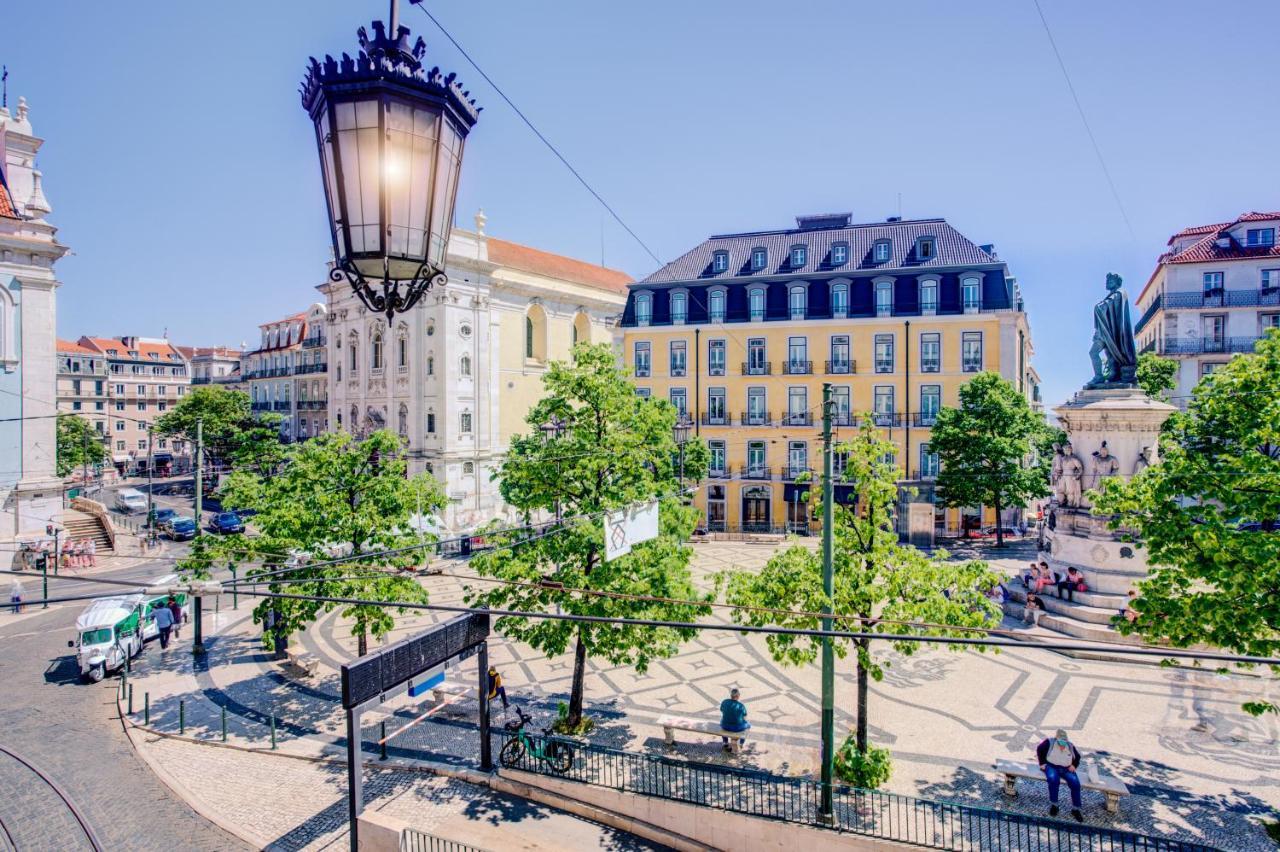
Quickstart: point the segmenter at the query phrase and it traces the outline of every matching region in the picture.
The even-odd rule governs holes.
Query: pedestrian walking
[[[167,649],[173,624],[173,616],[171,611],[165,604],[158,604],[152,610],[150,615],[158,630],[162,649]]]
[[[1038,763],[1046,778],[1051,806],[1049,812],[1051,817],[1059,814],[1058,799],[1061,782],[1065,780],[1069,788],[1072,802],[1071,816],[1078,822],[1083,822],[1083,816],[1081,812],[1081,785],[1076,771],[1081,759],[1080,751],[1069,740],[1065,730],[1058,729],[1054,737],[1041,741],[1036,751]]]
[[[723,730],[734,732],[744,732],[750,729],[751,725],[747,720],[747,709],[740,699],[740,690],[734,687],[730,693],[730,697],[721,702],[720,708],[722,716],[720,725]],[[722,737],[725,750],[730,750],[729,742],[727,737]]]
[[[495,666],[490,666],[488,670],[488,698],[491,703],[490,708],[495,697],[501,699],[504,711],[508,709],[508,700],[505,688],[502,683],[502,679]]]
[[[172,635],[175,640],[179,637],[181,628],[183,621],[183,615],[181,607],[174,596],[170,595],[167,602],[167,606],[171,613],[173,618],[173,628]]]
[[[11,589],[10,598],[13,611],[16,614],[22,611],[24,592],[24,588],[20,580],[15,577],[11,585]]]
[[[88,543],[88,563],[90,567],[96,567],[96,540],[90,539]]]

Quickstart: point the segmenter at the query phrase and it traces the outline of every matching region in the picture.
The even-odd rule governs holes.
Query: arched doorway
[[[771,503],[772,489],[766,485],[754,485],[742,488],[742,506],[741,523],[743,532],[770,532],[772,525]]]

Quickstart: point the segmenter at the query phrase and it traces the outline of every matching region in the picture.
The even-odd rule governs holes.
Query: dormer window
[[[791,248],[790,253],[790,267],[794,269],[800,268],[806,265],[807,261],[807,247],[803,245],[796,245]]]
[[[106,354],[111,357],[114,357],[118,355],[118,350],[114,349],[107,349]]]
[[[831,251],[831,265],[836,266],[844,265],[847,262],[849,249],[845,242],[833,244]]]
[[[687,316],[687,294],[683,292],[675,292],[671,294],[671,316],[673,324],[682,325],[686,322]]]
[[[713,255],[712,267],[714,272],[719,273],[727,271],[729,264],[729,259],[727,251],[716,251]]]
[[[136,359],[139,357],[139,352],[134,350],[129,350],[127,355],[131,358]]]
[[[936,255],[936,242],[934,237],[919,237],[916,244],[916,255],[918,260],[925,261],[933,259]]]
[[[709,292],[708,297],[708,313],[710,322],[724,322],[726,311],[726,292],[720,288]]]
[[[1246,236],[1246,245],[1249,247],[1270,247],[1275,245],[1275,228],[1259,228],[1257,229],[1248,229]]]
[[[152,360],[158,360],[159,357],[157,353],[151,352],[152,353],[148,353],[148,357]]]
[[[767,265],[767,249],[759,247],[752,250],[752,269],[756,271],[765,269]]]
[[[637,326],[647,326],[650,324],[652,315],[652,296],[647,293],[643,293],[636,296],[635,301],[635,318]]]
[[[832,318],[841,319],[846,318],[848,312],[849,298],[849,293],[848,284],[844,283],[836,283],[831,286],[830,297],[830,302]]]
[[[807,288],[802,285],[798,285],[791,288],[789,292],[789,314],[791,319],[796,320],[802,320],[806,318],[807,302]]]
[[[873,261],[876,263],[883,263],[889,261],[891,253],[891,242],[887,240],[878,240],[873,247]]]

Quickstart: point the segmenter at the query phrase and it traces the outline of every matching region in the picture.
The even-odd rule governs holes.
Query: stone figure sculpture
[[[1063,462],[1063,457],[1061,445],[1056,442],[1052,444],[1054,455],[1051,467],[1050,475],[1050,479],[1052,499],[1061,503],[1061,481]]]
[[[1107,296],[1094,306],[1094,323],[1095,327],[1092,346],[1089,352],[1095,375],[1086,385],[1086,389],[1113,387],[1131,387],[1136,385],[1137,354],[1127,294],[1121,289],[1122,278],[1111,272],[1106,278]]]
[[[1110,454],[1106,441],[1103,441],[1099,450],[1093,453],[1094,461],[1094,488],[1100,487],[1104,478],[1116,475],[1119,471],[1120,465],[1118,458]]]
[[[1063,464],[1060,482],[1062,493],[1062,505],[1073,508],[1078,508],[1082,505],[1084,464],[1074,452],[1072,444],[1068,441],[1063,447]]]
[[[1149,446],[1144,446],[1134,464],[1133,474],[1136,475],[1148,468],[1152,462],[1153,447]]]

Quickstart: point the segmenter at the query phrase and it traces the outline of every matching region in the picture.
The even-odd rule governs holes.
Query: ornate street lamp
[[[398,24],[397,0],[391,0],[390,36],[380,21],[373,22],[372,40],[362,26],[358,31],[360,51],[354,59],[344,52],[340,61],[326,55],[323,64],[312,57],[301,91],[303,105],[314,122],[335,257],[331,281],[347,280],[368,309],[391,317],[412,307],[431,286],[447,282],[444,270],[465,140],[480,111],[452,75],[422,66],[426,43],[420,37],[410,46],[410,30]]]
[[[673,427],[673,439],[678,446],[679,456],[679,485],[682,491],[684,487],[684,448],[689,439],[692,427],[692,421],[684,415],[679,415]]]

